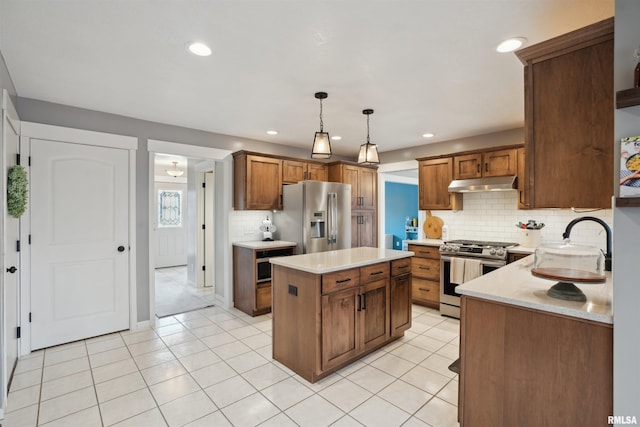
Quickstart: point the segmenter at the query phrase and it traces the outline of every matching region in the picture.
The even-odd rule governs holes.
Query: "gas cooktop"
[[[468,240],[451,240],[443,243],[439,249],[441,254],[450,255],[457,255],[471,257],[502,259],[506,259],[507,255],[507,248],[518,246],[518,243]]]

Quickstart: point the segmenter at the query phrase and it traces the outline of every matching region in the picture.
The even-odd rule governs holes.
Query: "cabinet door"
[[[282,183],[281,167],[282,161],[278,159],[251,155],[247,157],[247,195],[246,200],[247,209],[254,210],[264,210],[281,209],[281,203],[280,198]]]
[[[460,156],[455,156],[453,165],[454,169],[454,179],[468,179],[481,177],[482,175],[481,165],[482,161],[482,156],[479,152],[478,154],[472,154]]]
[[[376,209],[377,181],[377,172],[375,169],[365,168],[360,168],[358,175],[358,182],[359,202],[358,209],[365,209],[374,210]]]
[[[411,274],[403,274],[402,276],[391,277],[390,298],[391,336],[395,337],[402,336],[404,331],[410,328],[412,319],[411,310],[412,297],[411,278]]]
[[[517,160],[516,149],[506,149],[504,150],[500,150],[483,153],[483,162],[482,173],[484,177],[503,176],[513,176],[517,174]]]
[[[313,164],[311,163],[307,165],[307,179],[311,180],[324,181],[328,181],[328,173],[327,166],[325,165]]]
[[[360,247],[376,247],[377,243],[376,236],[376,211],[358,211],[352,212],[351,219],[351,248]]]
[[[361,337],[362,349],[366,351],[368,349],[376,346],[386,341],[389,336],[389,299],[387,295],[388,289],[388,278],[369,283],[361,287],[361,292],[359,296],[359,309],[362,316]]]
[[[359,350],[358,339],[356,333],[357,317],[360,313],[356,304],[358,297],[360,288],[356,287],[322,296],[322,309],[321,313],[322,319],[322,370],[328,369],[346,361],[356,355]]]
[[[453,158],[447,157],[448,158],[430,159],[419,161],[419,207],[421,210],[434,209],[462,209],[462,198],[461,194],[452,194],[448,192],[448,187],[453,177]]]
[[[307,165],[305,162],[296,161],[288,160],[283,160],[282,165],[282,182],[289,184],[298,182],[306,179]]]
[[[358,209],[360,200],[359,193],[358,178],[359,168],[355,166],[347,165],[342,165],[342,182],[351,185],[351,205],[352,209]]]
[[[528,176],[526,172],[525,157],[525,148],[519,148],[516,153],[517,159],[517,171],[518,203],[518,209],[526,209],[530,207],[529,195]]]

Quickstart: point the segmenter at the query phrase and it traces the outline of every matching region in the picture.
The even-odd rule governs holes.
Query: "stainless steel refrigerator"
[[[351,185],[347,184],[317,181],[303,181],[296,184],[283,186],[283,210],[274,216],[282,240],[297,242],[296,254],[320,252],[351,247]]]

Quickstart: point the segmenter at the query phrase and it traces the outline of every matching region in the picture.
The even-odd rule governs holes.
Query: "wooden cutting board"
[[[427,238],[433,239],[437,239],[441,237],[442,233],[442,226],[444,225],[444,221],[440,218],[432,215],[430,210],[427,210],[427,217],[423,225],[423,229],[425,234]]]

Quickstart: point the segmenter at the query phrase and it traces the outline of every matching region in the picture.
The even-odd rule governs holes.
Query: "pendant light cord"
[[[369,127],[369,118],[370,114],[367,114],[367,144],[370,144]]]
[[[323,132],[323,122],[322,105],[322,97],[320,100],[320,132]]]

